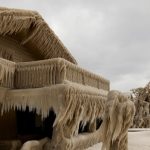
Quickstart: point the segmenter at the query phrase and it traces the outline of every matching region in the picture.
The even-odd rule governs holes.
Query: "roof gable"
[[[61,57],[71,62],[76,64],[76,60],[74,58],[52,30],[39,14],[35,11],[24,10],[16,9],[0,8],[0,36],[10,36],[16,40],[23,46],[29,49],[29,52],[36,55],[41,59],[45,59]]]

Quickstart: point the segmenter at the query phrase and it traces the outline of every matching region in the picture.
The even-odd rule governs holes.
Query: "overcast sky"
[[[95,73],[99,74],[103,76],[111,81],[111,89],[115,89],[123,91],[128,91],[133,88],[145,85],[150,79],[150,9],[150,0],[0,0],[0,6],[31,9],[39,11],[43,17],[49,25],[55,32],[60,38],[66,47],[67,47],[78,62],[79,65]]]

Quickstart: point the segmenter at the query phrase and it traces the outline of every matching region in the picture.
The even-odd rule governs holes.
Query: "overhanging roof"
[[[39,12],[33,11],[16,9],[0,8],[0,36],[9,36],[14,39],[18,41],[23,46],[29,49],[29,52],[38,56],[39,59],[44,59],[61,57],[71,62],[76,64],[76,60],[74,58],[63,44],[56,35],[53,31],[38,13]]]

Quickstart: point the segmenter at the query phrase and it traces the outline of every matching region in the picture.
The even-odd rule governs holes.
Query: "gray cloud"
[[[69,0],[71,1],[63,0],[44,0],[46,1],[38,0],[1,0],[0,3],[1,6],[10,7],[31,9],[39,11],[48,23],[75,57],[78,61],[79,65],[85,68],[98,74],[102,75],[107,78],[111,80],[111,88],[120,90],[127,91],[135,87],[142,86],[148,82],[150,78],[150,70],[149,72],[150,61],[149,57],[150,53],[149,49],[150,45],[150,10],[149,8],[150,4],[150,0],[125,0],[127,1],[119,0],[113,0],[115,1],[107,0]]]

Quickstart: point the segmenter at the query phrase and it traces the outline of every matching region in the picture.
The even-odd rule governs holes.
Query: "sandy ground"
[[[131,130],[129,133],[129,150],[150,150],[150,129],[146,130]],[[100,142],[99,144],[97,144],[87,149],[88,150],[100,150],[101,144]]]

